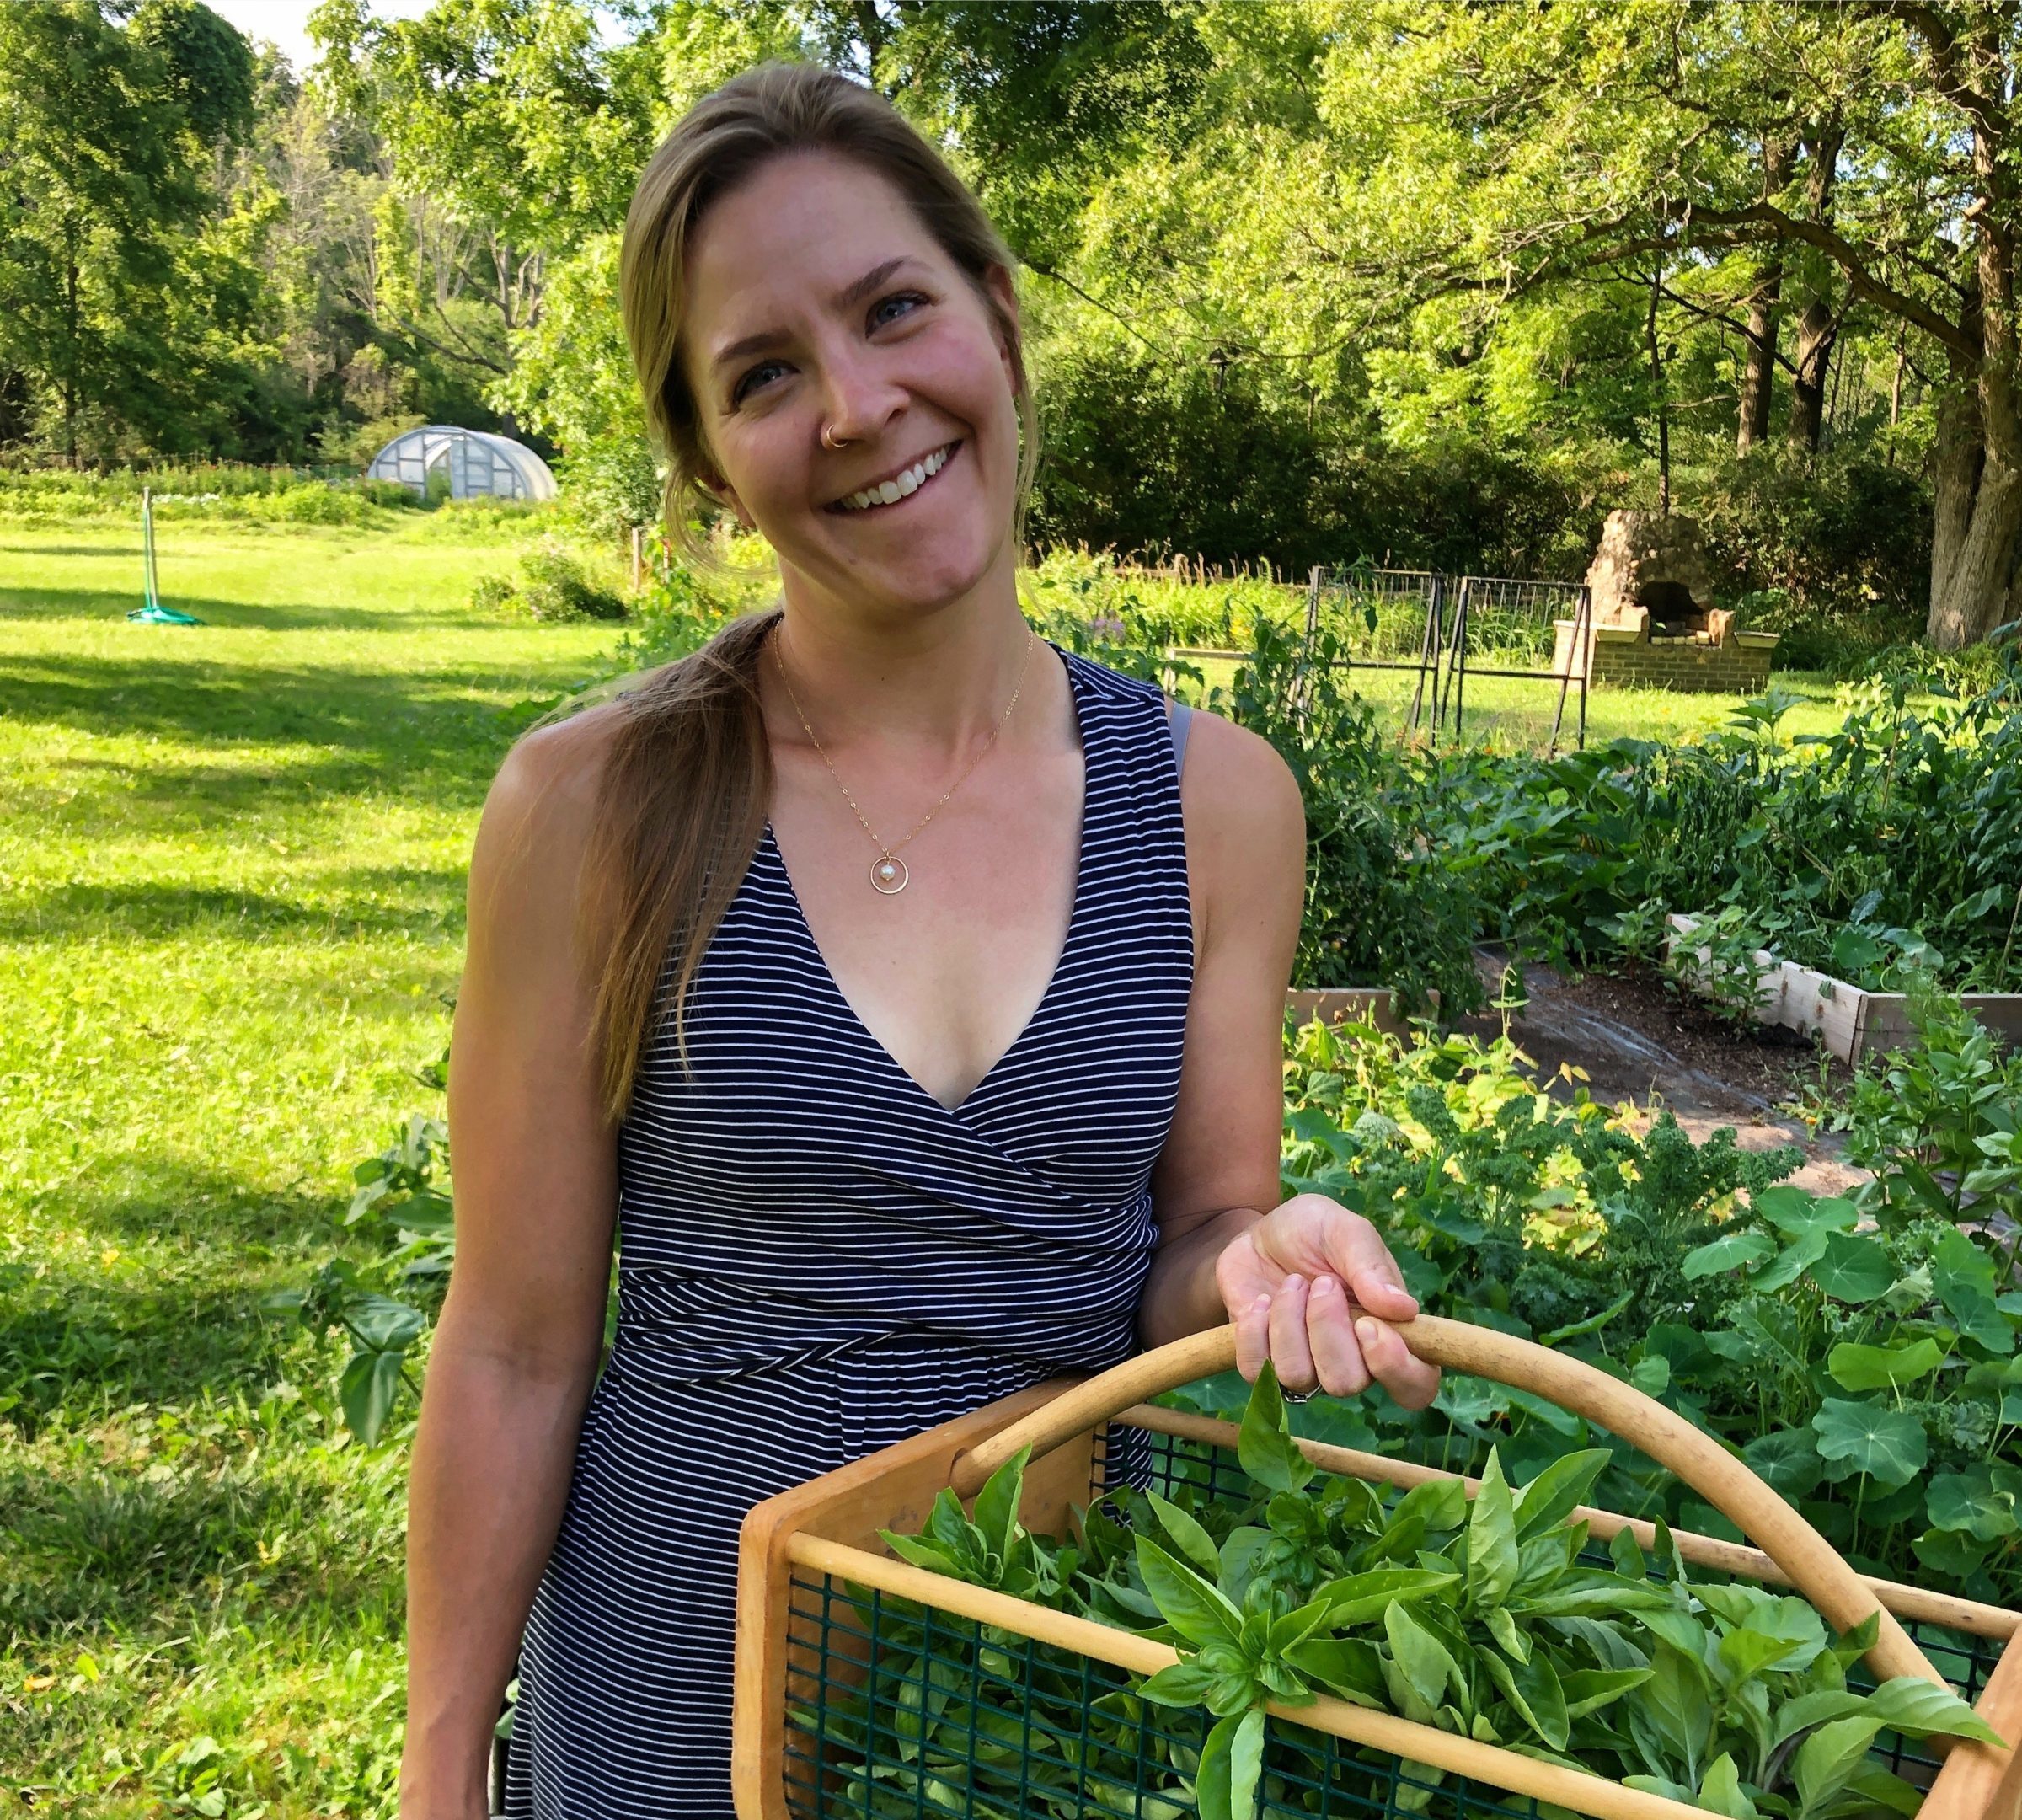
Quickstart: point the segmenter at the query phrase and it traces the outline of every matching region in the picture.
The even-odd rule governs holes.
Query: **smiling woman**
[[[1383,1383],[1417,1407],[1436,1385],[1388,1325],[1416,1313],[1372,1227],[1320,1196],[1278,1202],[1281,1011],[1303,896],[1297,788],[1266,744],[1209,715],[1175,723],[1158,692],[1038,640],[1019,609],[1019,524],[1039,447],[1008,250],[942,158],[880,97],[822,70],[768,66],[734,80],[684,117],[645,173],[627,224],[625,315],[648,416],[671,461],[667,520],[678,534],[698,493],[764,535],[778,558],[783,599],[616,699],[523,739],[493,784],[472,860],[469,944],[449,1067],[458,1254],[429,1368],[410,1491],[406,1820],[484,1814],[485,1744],[516,1657],[521,1686],[503,1793],[511,1815],[727,1816],[736,1535],[754,1502],[997,1398],[1234,1319],[1246,1376],[1270,1357],[1294,1394]],[[616,1338],[597,1372],[614,1229],[622,1238]]]

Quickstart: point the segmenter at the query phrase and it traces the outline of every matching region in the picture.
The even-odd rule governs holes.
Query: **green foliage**
[[[1854,1199],[1816,1196],[1780,1184],[1798,1152],[1741,1153],[1724,1132],[1698,1147],[1662,1116],[1640,1138],[1575,1090],[1569,1104],[1542,1095],[1514,1048],[1453,1037],[1407,1045],[1362,1026],[1298,1031],[1289,1067],[1284,1186],[1326,1193],[1376,1220],[1399,1258],[1408,1287],[1432,1311],[1535,1337],[1622,1376],[1732,1445],[1864,1570],[2008,1603],[2022,1593],[2022,1540],[2007,1463],[2022,1422],[2022,1309],[2014,1230],[1996,1211],[2013,1206],[2014,1174],[2001,1151],[2022,1111],[2022,1093],[1992,1061],[1977,1025],[1926,1017],[1926,1043],[1879,1063],[1859,1106],[1864,1157],[1881,1173]],[[1606,1439],[1533,1399],[1490,1387],[1448,1383],[1430,1411],[1407,1415],[1380,1394],[1302,1406],[1295,1419],[1315,1437],[1473,1470],[1492,1444],[1524,1472]],[[1693,1528],[1721,1526],[1672,1480],[1613,1447],[1596,1502]],[[1244,1394],[1240,1383],[1215,1378],[1176,1397],[1180,1405],[1228,1414]]]
[[[1746,1010],[1745,952],[1752,944],[1875,989],[1896,989],[1918,972],[1962,989],[2000,990],[2022,977],[2022,942],[2014,936],[2022,851],[2022,699],[2005,677],[1983,693],[1919,709],[1908,704],[1913,678],[1900,671],[1843,692],[1843,719],[1835,731],[1781,739],[1773,726],[1789,698],[1737,715],[1734,730],[1673,747],[1629,740],[1548,759],[1462,752],[1442,759],[1430,800],[1441,807],[1431,838],[1495,916],[1490,928],[1527,954],[1591,961],[1619,942],[1647,954],[1661,938],[1659,911],[1682,911],[1704,919],[1694,945],[1717,945],[1709,980],[1730,1009]]]
[[[587,619],[614,620],[626,618],[629,609],[624,597],[594,581],[584,558],[550,537],[520,555],[516,575],[510,579],[495,575],[482,578],[473,586],[470,604],[481,609],[506,611],[549,622]]]
[[[1134,1700],[1212,1717],[1196,1753],[1170,1730],[1139,1727],[1132,1700],[1093,1694],[1066,1651],[1030,1648],[1030,1683],[976,1673],[999,1654],[1003,1633],[937,1620],[930,1634],[911,1601],[891,1601],[867,1685],[827,1688],[820,1711],[797,1715],[849,1778],[896,1816],[928,1784],[956,1799],[1053,1787],[1049,1737],[1078,1739],[1078,1784],[1191,1796],[1201,1820],[1248,1819],[1265,1798],[1322,1782],[1352,1796],[1367,1774],[1383,1807],[1410,1812],[1425,1797],[1385,1782],[1391,1767],[1379,1753],[1323,1768],[1319,1738],[1290,1722],[1266,1728],[1267,1705],[1297,1709],[1323,1694],[1475,1741],[1506,1747],[1732,1816],[1849,1820],[1880,1805],[1912,1812],[1918,1791],[1891,1770],[1882,1737],[1997,1739],[1957,1693],[1911,1678],[1858,1692],[1847,1673],[1875,1635],[1875,1621],[1837,1638],[1805,1601],[1747,1585],[1692,1584],[1661,1524],[1654,1573],[1632,1542],[1598,1566],[1573,1514],[1610,1459],[1601,1448],[1569,1453],[1513,1488],[1491,1448],[1471,1503],[1457,1479],[1436,1480],[1405,1493],[1315,1472],[1294,1446],[1273,1368],[1266,1362],[1242,1409],[1242,1489],[1209,1497],[1183,1475],[1169,1497],[1126,1488],[1090,1507],[1073,1541],[1029,1533],[1016,1518],[1025,1453],[1004,1465],[977,1498],[972,1523],[947,1492],[917,1536],[884,1532],[888,1545],[916,1565],[1174,1645],[1178,1662],[1135,1684]],[[978,1753],[981,1737],[1016,1747]]]

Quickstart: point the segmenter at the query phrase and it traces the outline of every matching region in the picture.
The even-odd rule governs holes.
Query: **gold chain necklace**
[[[993,747],[1018,701],[1038,637],[1030,629],[1018,680],[1007,704],[983,747],[944,793],[896,846],[886,846],[873,829],[809,723],[794,691],[775,636],[769,643],[777,667],[800,722],[869,838],[880,850],[869,871],[872,887],[884,896],[897,895],[909,882],[909,870],[897,854],[922,831]]]

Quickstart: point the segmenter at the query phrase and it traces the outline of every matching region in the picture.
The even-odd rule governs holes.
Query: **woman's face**
[[[889,181],[862,164],[827,153],[774,158],[710,208],[690,241],[682,353],[719,492],[773,544],[784,570],[841,603],[882,612],[930,609],[961,598],[1009,556],[1019,445],[1012,356],[985,302]],[[1008,277],[993,270],[992,290],[1009,302]],[[825,447],[824,426],[842,448]]]

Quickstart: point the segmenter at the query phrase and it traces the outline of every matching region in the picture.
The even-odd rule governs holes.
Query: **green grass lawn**
[[[520,534],[388,514],[390,529],[163,525],[159,563],[163,597],[210,622],[195,629],[126,623],[139,595],[138,539],[131,528],[0,527],[0,1807],[112,1817],[185,1811],[240,1817],[391,1813],[399,1732],[404,1453],[349,1444],[327,1394],[336,1357],[257,1310],[262,1293],[297,1284],[339,1245],[350,1164],[383,1145],[398,1116],[436,1100],[412,1071],[441,1051],[462,956],[463,868],[484,790],[511,734],[504,710],[567,686],[612,644],[612,628],[513,622],[463,605],[474,575],[506,567]]]
[[[339,1357],[258,1309],[340,1248],[350,1165],[381,1148],[405,1111],[438,1103],[413,1072],[441,1051],[462,953],[463,871],[478,811],[522,700],[566,688],[612,645],[612,628],[515,622],[463,604],[476,575],[504,570],[528,527],[390,513],[369,530],[164,522],[159,557],[163,597],[209,622],[195,629],[128,624],[141,586],[138,538],[131,527],[0,524],[0,1793],[41,1812],[117,1817],[179,1811],[237,1817],[391,1814],[400,1726],[404,1448],[368,1453],[349,1442],[329,1394]],[[1600,693],[1591,705],[1590,733],[1684,734],[1719,724],[1733,699]],[[1479,727],[1513,735],[1550,714],[1548,690],[1482,682]],[[1410,678],[1369,677],[1369,690],[1393,704]],[[1792,716],[1792,731],[1828,723],[1824,706]]]

